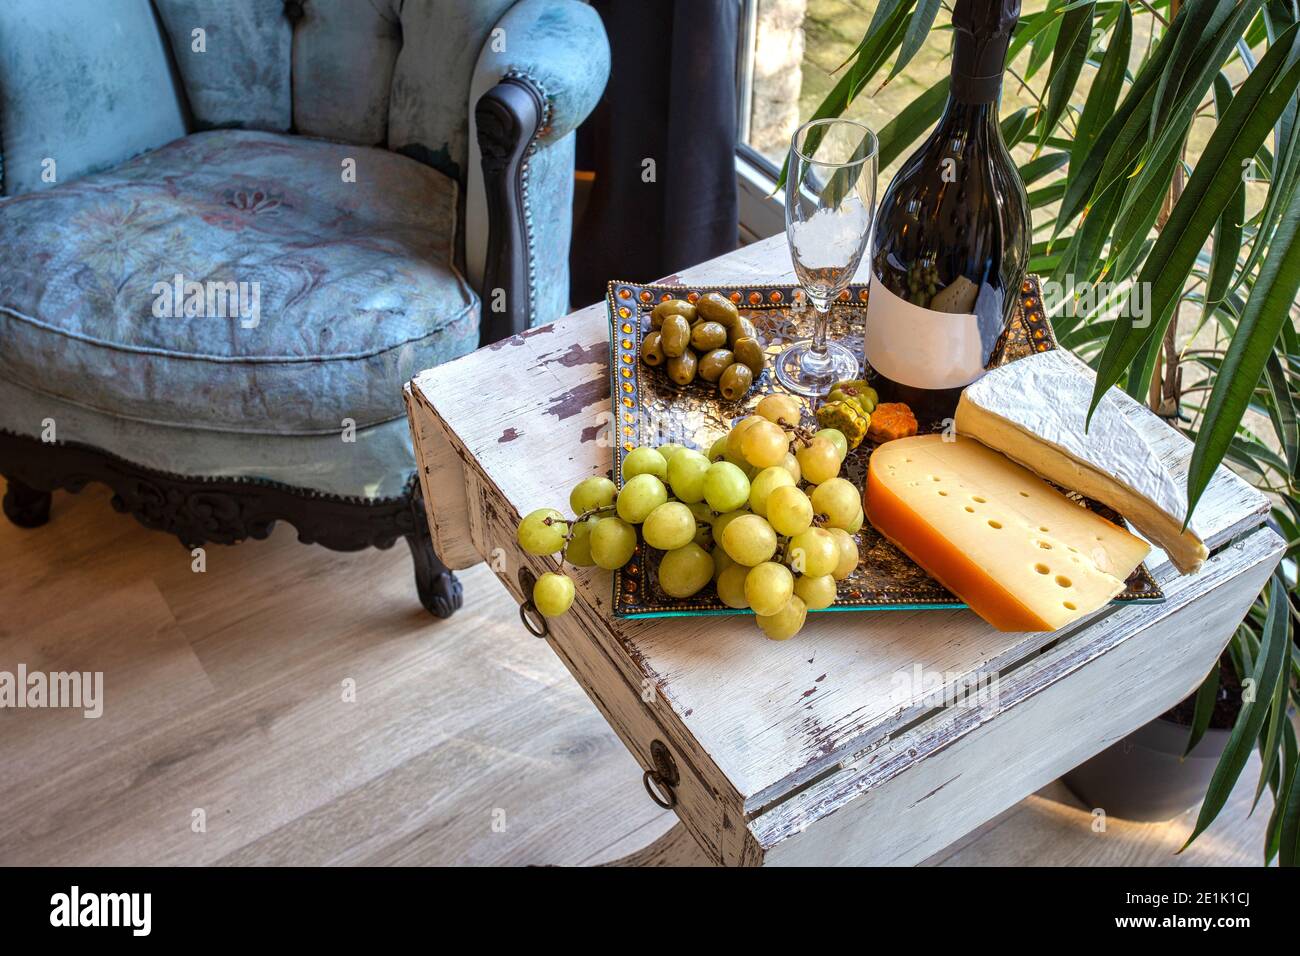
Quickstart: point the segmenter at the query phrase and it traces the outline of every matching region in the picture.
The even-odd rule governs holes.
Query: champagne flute
[[[859,364],[856,352],[843,344],[827,340],[831,304],[850,283],[866,249],[874,222],[878,150],[877,136],[869,127],[848,119],[825,119],[808,122],[794,133],[790,149],[786,189],[786,231],[795,273],[816,314],[813,338],[791,345],[778,356],[775,368],[779,381],[790,391],[807,396],[822,394],[836,381],[858,377]]]

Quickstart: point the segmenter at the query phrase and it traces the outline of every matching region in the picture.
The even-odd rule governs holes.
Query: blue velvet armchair
[[[6,0],[0,4],[0,471],[8,481],[3,510],[13,523],[32,528],[48,521],[52,492],[101,481],[113,489],[113,506],[193,547],[266,536],[277,521],[293,523],[301,540],[345,550],[410,543],[422,603],[441,617],[460,607],[460,586],[434,554],[426,526],[401,391],[413,373],[567,312],[574,130],[595,104],[609,72],[608,46],[597,14],[576,0]]]

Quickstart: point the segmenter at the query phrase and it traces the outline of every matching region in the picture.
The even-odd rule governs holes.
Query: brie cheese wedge
[[[1150,428],[1151,411],[1115,387],[1107,390],[1085,431],[1085,421],[1095,381],[1094,372],[1063,348],[1035,354],[990,371],[962,392],[954,424],[959,434],[977,439],[1047,479],[1115,509],[1166,552],[1183,574],[1197,570],[1209,554],[1194,522],[1182,530],[1188,508],[1184,482],[1176,478],[1144,438],[1144,427]]]

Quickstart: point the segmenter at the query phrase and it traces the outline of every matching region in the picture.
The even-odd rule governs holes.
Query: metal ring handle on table
[[[549,625],[547,619],[540,612],[533,601],[533,591],[536,584],[536,578],[530,569],[522,567],[517,575],[521,591],[525,598],[520,605],[519,616],[526,630],[535,637],[545,640],[549,635]]]
[[[677,800],[675,789],[661,778],[656,770],[646,770],[643,775],[643,786],[654,803],[664,809],[671,810],[676,806]],[[660,794],[667,793],[666,797]]]
[[[673,809],[677,803],[676,787],[680,781],[680,775],[675,761],[670,750],[663,741],[657,739],[651,742],[650,750],[652,769],[646,770],[643,775],[643,785],[653,801],[663,809]]]

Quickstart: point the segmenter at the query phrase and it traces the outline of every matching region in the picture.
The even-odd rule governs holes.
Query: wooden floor
[[[660,836],[676,819],[655,807],[642,790],[638,767],[546,645],[523,632],[514,603],[484,566],[462,573],[467,607],[447,623],[431,619],[416,602],[407,550],[343,555],[297,544],[292,529],[281,526],[268,541],[208,549],[205,573],[193,572],[190,552],[109,509],[107,492],[95,486],[78,496],[56,495],[52,522],[27,532],[0,521],[0,671],[103,671],[105,711],[97,721],[66,710],[0,709],[0,864],[590,864],[624,855]],[[1093,833],[1091,816],[1057,782],[931,859],[938,865],[1258,864],[1269,804],[1247,816],[1257,764],[1251,764],[1219,823],[1182,857],[1173,855],[1191,827],[1191,815],[1168,824],[1138,825],[1111,819],[1105,833]]]

